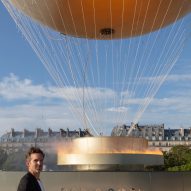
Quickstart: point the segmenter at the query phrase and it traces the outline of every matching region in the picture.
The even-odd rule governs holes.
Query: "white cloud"
[[[163,111],[167,111],[171,112],[173,111],[177,113],[186,112],[184,113],[189,112],[191,113],[191,102],[189,97],[185,98],[186,97],[170,97],[172,98],[168,97],[170,98],[154,99],[153,102],[151,104],[152,107],[163,109]]]
[[[69,87],[58,88],[53,86],[34,85],[32,81],[28,79],[21,80],[13,74],[4,78],[0,82],[0,96],[9,101],[20,99],[19,103],[9,105],[1,104],[0,111],[0,134],[12,128],[20,130],[25,129],[33,129],[40,127],[46,129],[50,127],[54,129],[65,128],[69,128],[78,129],[79,127],[83,128],[84,120],[82,105],[78,105],[75,101],[79,101],[83,94],[83,89],[79,88]],[[137,108],[145,103],[150,98],[136,98],[123,100],[123,105],[118,107],[117,103],[121,103],[119,99],[121,98],[119,95],[126,97],[129,95],[127,91],[117,95],[117,93],[111,89],[95,88],[87,87],[85,90],[85,96],[88,95],[88,99],[85,98],[88,104],[92,102],[94,104],[86,105],[85,110],[87,115],[90,119],[93,126],[100,131],[104,131],[110,133],[113,126],[118,124],[118,122],[130,123],[135,117],[137,111],[133,110],[134,105]],[[153,122],[158,123],[164,123],[172,125],[176,124],[178,127],[181,124],[185,126],[189,124],[191,125],[191,103],[190,99],[191,95],[191,91],[186,90],[181,93],[174,92],[172,97],[158,98],[153,99],[150,105],[143,115],[140,121],[151,123]],[[42,97],[52,100],[52,104],[40,105],[34,100],[42,99]],[[176,75],[170,78],[174,82],[180,77]],[[26,99],[29,100],[33,100],[33,102],[21,102]],[[62,99],[69,101],[72,105],[62,101]],[[190,78],[186,75],[183,79],[187,80]],[[55,104],[54,98],[59,99]],[[1,99],[1,103],[3,103],[3,99]]]
[[[60,88],[52,86],[46,87],[43,85],[34,85],[32,81],[28,79],[21,80],[15,74],[11,74],[7,77],[3,78],[0,82],[0,96],[6,100],[6,104],[1,104],[0,111],[0,126],[5,128],[0,128],[0,132],[4,131],[4,129],[10,130],[11,128],[20,129],[33,129],[37,127],[42,127],[65,128],[63,127],[76,128],[83,127],[83,110],[82,103],[79,105],[76,101],[82,100],[83,89],[81,88],[66,87]],[[102,118],[102,113],[97,110],[103,111],[104,110],[98,107],[102,107],[102,102],[106,102],[106,100],[109,100],[116,96],[116,93],[110,89],[98,88],[91,88],[89,87],[84,89],[85,91],[85,95],[88,95],[88,99],[85,100],[88,102],[93,102],[92,106],[86,105],[86,109],[87,115],[91,117],[91,123],[96,126],[96,121]],[[51,104],[42,105],[42,102],[36,100],[42,100],[42,97],[49,99]],[[70,104],[61,100],[62,99],[68,100]],[[12,101],[16,101],[18,100],[20,101],[13,104],[12,105]],[[54,102],[55,98],[59,98],[59,101]],[[29,101],[33,99],[33,103]],[[11,104],[5,105],[10,102]],[[44,124],[45,121],[48,124]],[[26,102],[27,99],[29,102]]]
[[[87,87],[83,89],[84,88],[77,88],[68,86],[60,88],[52,86],[46,87],[43,85],[34,85],[31,80],[27,79],[21,80],[15,75],[11,74],[7,77],[3,78],[0,82],[0,96],[7,100],[11,100],[26,99],[30,100],[42,97],[51,98],[56,98],[63,99],[71,101],[78,101],[83,99],[83,94],[86,100],[102,100],[106,98],[109,99],[115,98],[116,94],[113,90],[104,88],[95,88]]]
[[[11,100],[24,99],[28,99],[30,100],[35,98],[44,96],[45,97],[57,97],[56,93],[50,89],[46,88],[42,85],[33,85],[31,80],[27,79],[21,80],[15,75],[13,74],[11,74],[7,77],[3,78],[0,82],[0,96],[4,98],[4,99]]]
[[[162,80],[170,82],[181,82],[182,84],[182,81],[190,82],[191,80],[191,75],[189,74],[171,74],[167,75],[164,75],[163,77],[163,75],[151,77],[142,77],[136,82],[135,83],[135,84],[138,83],[140,84],[151,83],[159,84]]]
[[[147,102],[153,98],[146,97],[144,98],[136,98],[126,99],[122,102],[125,104],[132,105],[142,105],[146,103]]]
[[[191,75],[189,74],[172,74],[168,76],[166,80],[169,81],[171,81],[178,82],[176,81],[180,82],[185,81],[190,82],[191,80]]]
[[[151,105],[156,106],[166,106],[167,107],[180,103],[181,99],[180,101],[180,98],[165,98],[159,99],[155,98],[155,100],[154,98],[151,104]]]
[[[182,125],[185,129],[191,126],[191,103],[190,98],[191,94],[186,96],[189,96],[187,97],[182,96],[176,97],[177,96],[172,97],[162,98],[161,99],[157,98],[153,99],[147,110],[146,110],[141,119],[141,121],[143,121],[146,123],[164,123],[166,127],[175,128],[180,128]]]
[[[84,97],[87,101],[90,100],[102,100],[106,98],[109,99],[113,99],[116,95],[116,94],[113,90],[105,88],[95,88],[87,87],[83,89],[84,88],[67,87],[63,87],[65,88],[60,88],[58,89],[56,88],[60,95],[61,94],[66,100],[75,101],[80,99],[82,100],[84,95]]]
[[[41,128],[45,130],[47,130],[49,127],[55,130],[56,129],[64,128],[65,129],[68,127],[72,129],[78,129],[79,125],[79,122],[76,117],[75,119],[68,107],[64,105],[60,105],[56,106],[52,105],[46,106],[22,105],[18,105],[16,106],[0,108],[0,134],[1,134],[6,131],[10,131],[11,127],[17,130],[21,130],[26,129],[33,130],[37,128]]]
[[[126,112],[128,111],[128,108],[126,107],[110,107],[112,108],[108,108],[107,111],[116,112],[121,112],[119,113],[123,112],[121,113]]]

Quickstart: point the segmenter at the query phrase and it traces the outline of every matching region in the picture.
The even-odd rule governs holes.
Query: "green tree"
[[[0,146],[0,168],[2,171],[2,167],[4,163],[7,159],[8,156],[5,150],[3,150]]]
[[[182,145],[178,145],[171,148],[169,152],[164,152],[164,159],[165,169],[169,171],[178,171],[191,170],[191,149],[187,146]]]
[[[52,171],[61,171],[66,170],[66,167],[65,167],[61,165],[57,165],[57,153],[53,151],[51,152],[45,153],[44,165],[46,166],[45,170]]]
[[[9,171],[15,171],[26,170],[25,161],[25,153],[22,151],[18,151],[16,152],[10,153],[7,158],[7,159],[2,166],[3,169]]]

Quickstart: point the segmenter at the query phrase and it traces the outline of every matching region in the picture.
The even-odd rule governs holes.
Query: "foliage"
[[[27,170],[25,161],[25,157],[26,151],[20,150],[19,151],[10,153],[7,156],[1,164],[2,164],[2,170],[11,171],[25,171]],[[48,152],[50,153],[45,153],[44,166],[45,166],[44,170],[53,171],[62,171],[64,168],[62,166],[58,166],[57,163],[57,154],[54,152]],[[0,155],[0,163],[1,161],[1,157],[4,155]],[[1,149],[0,151],[1,153]]]
[[[7,159],[8,155],[7,155],[6,151],[4,151],[1,147],[0,150],[0,168],[2,171],[2,167],[4,163]]]
[[[63,170],[63,167],[62,166],[58,166],[57,163],[57,154],[54,152],[47,152],[49,153],[45,153],[44,165],[46,166],[45,170],[52,171],[59,171]]]
[[[25,163],[25,153],[22,151],[18,151],[16,152],[10,153],[7,158],[7,159],[4,163],[2,167],[4,171],[5,170],[9,171],[16,170],[26,170]]]
[[[169,171],[190,171],[191,169],[191,149],[187,146],[182,145],[178,145],[171,148],[169,152],[164,152],[164,161],[165,169]]]
[[[171,148],[170,151],[166,152],[168,151],[163,152],[164,160],[164,165],[156,166],[147,166],[145,169],[145,170],[150,171],[191,171],[191,150],[189,147],[189,146],[182,145],[178,145]]]
[[[164,165],[154,165],[152,166],[147,166],[145,167],[145,171],[164,171],[165,169]]]

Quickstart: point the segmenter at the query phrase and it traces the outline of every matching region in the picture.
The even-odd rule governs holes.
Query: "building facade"
[[[114,127],[112,131],[111,136],[128,136],[129,130],[132,125],[133,125],[133,129],[129,135],[129,136],[142,137],[146,138],[150,147],[154,147],[159,149],[163,151],[169,151],[171,147],[178,145],[186,145],[191,147],[191,128],[185,129],[182,128],[178,129],[165,129],[165,128],[164,124],[154,125],[140,125],[138,124],[134,125],[132,124],[131,126],[125,125],[118,126]]]
[[[61,129],[58,131],[53,131],[53,130],[49,128],[47,132],[39,128],[38,128],[34,131],[30,131],[25,129],[22,131],[16,131],[12,128],[11,131],[6,133],[0,137],[0,147],[8,152],[12,152],[20,150],[25,150],[32,146],[38,146],[44,149],[45,150],[49,150],[54,149],[55,145],[62,142],[62,141],[66,141],[74,139],[80,137],[92,136],[88,130],[80,130],[82,129],[72,131],[68,129],[64,130],[65,129]]]
[[[32,146],[37,146],[41,147],[46,150],[50,150],[52,148],[57,144],[67,140],[71,140],[76,138],[88,136],[92,136],[88,130],[83,130],[79,129],[77,130],[61,129],[58,131],[54,131],[49,128],[48,131],[44,131],[38,127],[35,131],[30,131],[25,129],[22,131],[16,131],[13,129],[9,132],[6,133],[0,137],[0,147],[4,149],[8,152],[16,151],[20,149],[24,150]],[[152,125],[142,125],[136,124],[130,134],[130,136],[137,137],[142,137],[148,140],[149,147],[157,148],[163,151],[169,151],[173,146],[180,145],[186,145],[191,147],[191,128],[185,129],[182,128],[178,129],[165,129],[164,124]],[[128,136],[129,130],[131,126],[124,125],[114,127],[112,131],[111,136]]]

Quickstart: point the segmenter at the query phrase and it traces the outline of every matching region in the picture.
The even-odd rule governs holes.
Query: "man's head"
[[[40,174],[40,173],[42,170],[43,166],[43,162],[45,154],[43,152],[40,148],[35,147],[31,147],[27,153],[26,156],[26,164],[28,168],[28,171],[32,174],[37,178],[39,178]]]

